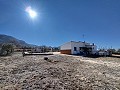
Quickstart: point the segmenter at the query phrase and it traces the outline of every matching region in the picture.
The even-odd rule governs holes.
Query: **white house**
[[[73,41],[71,41],[66,43],[62,45],[61,44],[60,50],[61,54],[95,54],[97,51],[97,46],[93,44],[88,43],[79,41],[80,42]]]

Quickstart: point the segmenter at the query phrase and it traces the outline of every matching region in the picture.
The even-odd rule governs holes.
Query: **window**
[[[77,51],[77,47],[74,47],[74,51]]]
[[[79,50],[82,50],[81,46],[80,48],[79,46]]]

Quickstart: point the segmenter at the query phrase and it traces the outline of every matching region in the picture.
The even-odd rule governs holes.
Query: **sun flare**
[[[31,6],[28,6],[25,11],[28,13],[31,18],[36,18],[37,14],[37,12],[32,9]]]

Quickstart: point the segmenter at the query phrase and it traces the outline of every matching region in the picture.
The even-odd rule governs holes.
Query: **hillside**
[[[22,40],[17,39],[14,37],[2,34],[0,34],[0,45],[2,45],[4,43],[11,43],[17,47],[33,47],[34,45],[29,44]]]

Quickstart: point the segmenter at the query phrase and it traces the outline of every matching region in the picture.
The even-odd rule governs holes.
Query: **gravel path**
[[[88,58],[79,56],[65,55],[59,54],[47,56],[50,59],[48,60],[44,60],[44,58],[45,56],[36,55],[35,57],[34,55],[22,57],[22,55],[21,53],[17,53],[12,56],[4,57],[0,57],[0,90],[120,90],[120,58],[100,57],[102,58]]]

